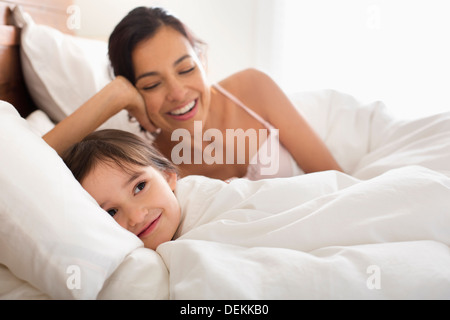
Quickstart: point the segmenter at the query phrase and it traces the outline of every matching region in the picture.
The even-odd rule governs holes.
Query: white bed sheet
[[[177,240],[162,245],[156,250],[165,265],[156,264],[161,270],[155,270],[154,253],[141,248],[133,250],[105,284],[98,298],[144,299],[153,296],[151,285],[158,283],[169,290],[159,296],[166,299],[450,299],[450,112],[417,120],[401,121],[390,116],[381,102],[365,104],[348,95],[329,90],[296,94],[293,101],[323,139],[347,173],[325,172],[284,179],[277,179],[253,182],[238,179],[229,184],[201,177],[191,177],[180,180],[176,191],[184,210],[184,221]],[[0,292],[1,298],[47,298],[18,279],[7,283],[9,291]],[[9,271],[0,267],[0,273],[5,274]]]

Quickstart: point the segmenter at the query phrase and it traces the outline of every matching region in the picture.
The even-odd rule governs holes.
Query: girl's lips
[[[195,99],[195,100],[184,106],[168,113],[167,114],[174,119],[178,120],[179,121],[184,121],[188,120],[192,118],[197,114],[198,108],[198,99]],[[177,114],[177,112],[183,111],[184,108],[188,109],[183,113]],[[187,107],[189,106],[190,108]]]
[[[139,238],[143,238],[147,236],[153,232],[157,227],[159,223],[162,213],[161,213],[152,221],[137,235]]]

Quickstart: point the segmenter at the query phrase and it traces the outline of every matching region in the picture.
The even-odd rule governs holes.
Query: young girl
[[[172,239],[180,223],[181,210],[178,201],[173,192],[177,182],[177,171],[173,164],[165,158],[149,144],[131,133],[115,130],[102,130],[92,133],[80,142],[69,148],[63,155],[63,159],[76,178],[86,190],[106,212],[110,214],[121,226],[133,233],[141,239],[146,247],[155,250],[158,245]]]

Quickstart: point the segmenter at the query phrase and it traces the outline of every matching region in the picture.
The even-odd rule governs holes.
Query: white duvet
[[[416,120],[402,121],[392,118],[381,103],[364,104],[348,95],[329,90],[298,94],[292,99],[325,142],[347,173],[323,172],[288,178],[257,181],[235,180],[228,184],[198,176],[184,178],[178,182],[176,193],[183,208],[183,219],[176,240],[160,245],[156,252],[140,247],[129,252],[104,284],[97,299],[239,299],[450,299],[450,112]],[[9,272],[0,266],[0,276],[6,298],[49,298],[15,277],[2,277]]]
[[[416,120],[400,121],[389,116],[381,103],[362,104],[350,96],[332,91],[313,92],[294,96],[294,101],[325,141],[347,173],[325,172],[299,176],[286,179],[274,179],[255,182],[236,180],[229,184],[200,177],[190,177],[179,181],[177,195],[184,209],[184,217],[177,240],[163,244],[157,250],[169,272],[169,299],[450,299],[450,113]]]
[[[161,245],[157,250],[170,270],[170,285],[171,299],[235,299],[382,298],[450,298],[450,178],[422,167],[409,167],[394,170],[367,181],[360,181],[347,175],[330,172],[319,173],[291,178],[256,182],[234,181],[229,185],[198,177],[182,181],[177,193],[181,203],[185,205],[184,219],[178,240]]]

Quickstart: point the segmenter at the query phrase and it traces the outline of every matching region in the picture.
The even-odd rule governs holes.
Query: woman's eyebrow
[[[137,81],[145,77],[158,75],[158,72],[152,71],[151,72],[147,72],[140,75],[135,79],[135,83],[137,83]],[[174,68],[176,66],[186,59],[192,57],[188,54],[185,55],[175,61],[173,64]]]

